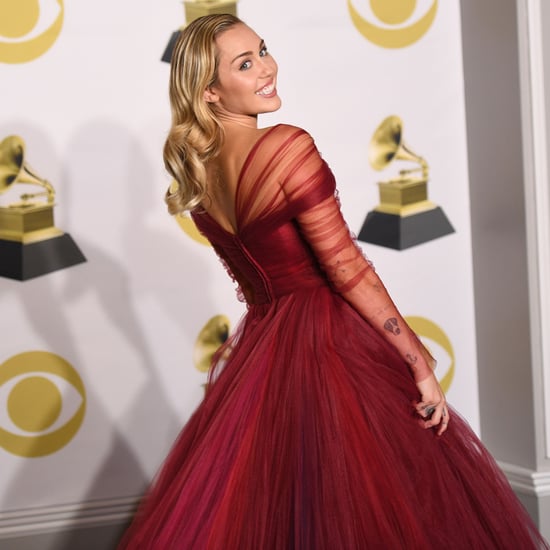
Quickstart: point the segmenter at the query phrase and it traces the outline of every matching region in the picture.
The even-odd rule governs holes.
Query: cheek
[[[233,76],[229,78],[225,78],[222,82],[220,78],[220,84],[218,90],[221,97],[226,100],[233,98],[235,95],[239,95],[239,92],[242,90],[243,86],[240,79]]]

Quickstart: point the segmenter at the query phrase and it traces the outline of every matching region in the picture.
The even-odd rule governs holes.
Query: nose
[[[260,72],[261,76],[266,77],[271,77],[276,73],[277,69],[277,65],[275,61],[271,56],[265,57],[260,57]]]

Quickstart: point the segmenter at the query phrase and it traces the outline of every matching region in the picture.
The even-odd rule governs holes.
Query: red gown
[[[395,347],[366,320],[376,304],[367,301],[365,287],[373,270],[350,236],[335,197],[335,180],[306,131],[280,124],[265,132],[249,153],[239,176],[235,205],[238,232],[228,232],[205,212],[192,214],[198,227],[209,239],[243,292],[248,312],[215,360],[209,391],[181,433],[120,545],[120,549],[191,550],[255,550],[478,549],[519,550],[548,548],[489,453],[454,410],[447,432],[442,436],[420,427],[412,404],[419,396],[411,371]]]

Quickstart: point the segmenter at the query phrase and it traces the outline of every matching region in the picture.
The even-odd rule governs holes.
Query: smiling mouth
[[[275,88],[275,83],[271,83],[271,84],[266,86],[260,90],[256,91],[256,95],[265,96],[271,95],[274,92]]]

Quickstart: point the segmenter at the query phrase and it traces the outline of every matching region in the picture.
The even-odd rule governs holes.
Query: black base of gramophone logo
[[[425,160],[409,150],[402,140],[402,122],[398,116],[390,116],[383,121],[375,132],[369,146],[369,162],[374,169],[381,170],[390,164],[395,159],[399,159],[419,163],[421,167],[409,170],[401,170],[398,177],[379,183],[380,204],[368,214],[358,235],[358,240],[394,249],[401,250],[453,233],[454,230],[442,209],[427,198],[428,166]],[[421,172],[417,176],[414,172]]]
[[[33,184],[46,188],[43,192],[20,195],[20,201],[0,207],[0,276],[23,281],[77,264],[87,261],[69,234],[54,226],[53,212],[55,192],[51,184],[35,175],[28,165],[24,162],[24,142],[19,136],[9,136],[0,143],[0,194],[14,184]],[[45,200],[36,199],[45,196]]]
[[[237,17],[237,1],[227,0],[210,0],[201,2],[193,1],[185,1],[184,4],[186,24],[188,24],[199,17],[215,14],[231,14]],[[185,25],[172,33],[161,58],[162,62],[170,63],[175,45]]]

